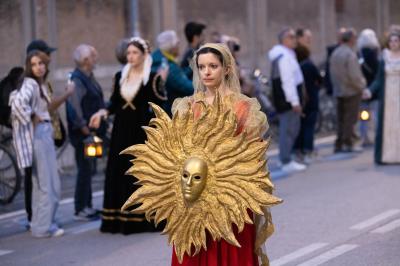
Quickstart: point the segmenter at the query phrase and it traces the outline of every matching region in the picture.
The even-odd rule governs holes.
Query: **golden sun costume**
[[[225,95],[216,94],[213,104],[208,104],[205,98],[205,90],[199,82],[198,71],[194,65],[194,80],[197,90],[193,96],[178,99],[174,102],[172,119],[159,107],[152,104],[156,117],[150,121],[150,126],[144,128],[148,139],[145,144],[134,145],[126,149],[123,153],[134,155],[133,165],[127,172],[137,178],[140,188],[132,194],[122,208],[126,209],[133,205],[142,204],[132,212],[144,213],[148,220],[154,219],[155,223],[166,220],[165,233],[174,247],[172,265],[212,265],[233,266],[269,264],[268,259],[262,249],[265,241],[273,232],[272,219],[268,208],[282,201],[278,198],[272,195],[273,186],[270,179],[265,156],[268,143],[261,138],[267,127],[266,115],[261,112],[257,100],[248,98],[238,92],[239,86],[235,68],[230,67],[230,71],[222,84],[231,90]],[[224,64],[234,66],[234,60],[225,46],[218,44],[208,44],[223,55]]]

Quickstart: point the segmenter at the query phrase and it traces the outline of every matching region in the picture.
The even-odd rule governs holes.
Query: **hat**
[[[28,53],[34,50],[38,50],[43,52],[47,54],[49,54],[54,51],[58,49],[51,47],[48,46],[48,45],[45,41],[41,40],[33,40],[27,47],[26,52]]]

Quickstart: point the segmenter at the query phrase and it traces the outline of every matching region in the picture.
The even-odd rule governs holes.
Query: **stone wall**
[[[260,67],[267,72],[266,52],[276,43],[276,33],[284,26],[309,27],[314,33],[313,58],[318,63],[324,60],[326,46],[334,42],[336,30],[339,26],[352,26],[359,30],[369,27],[381,34],[389,24],[400,23],[400,1],[390,0],[262,0],[139,0],[1,0],[0,8],[0,76],[4,75],[12,66],[24,64],[25,46],[34,38],[42,38],[59,49],[52,56],[52,78],[62,84],[65,80],[67,72],[73,67],[71,56],[73,50],[80,42],[94,45],[99,50],[99,64],[97,73],[104,87],[110,88],[113,74],[119,67],[114,54],[115,46],[121,38],[131,36],[135,30],[154,45],[155,38],[160,31],[167,29],[176,29],[181,39],[181,51],[187,46],[183,30],[186,21],[199,21],[208,25],[207,32],[208,36],[214,31],[238,37],[241,41],[241,50],[239,57],[242,66],[249,68]],[[132,3],[136,3],[137,10],[135,14],[136,20],[132,22]]]

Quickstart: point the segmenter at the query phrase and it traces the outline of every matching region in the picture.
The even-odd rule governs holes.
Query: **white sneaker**
[[[292,173],[306,170],[306,165],[295,162],[297,161],[292,160],[291,162],[282,165],[282,171],[286,172],[287,173]]]
[[[86,207],[81,211],[90,216],[93,216],[97,214],[97,210],[89,207]]]
[[[64,235],[65,231],[64,233],[64,229],[60,228],[59,228],[55,229],[55,230],[51,232],[51,237],[59,237],[63,235]]]

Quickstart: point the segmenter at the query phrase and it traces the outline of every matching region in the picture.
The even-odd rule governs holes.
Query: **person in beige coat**
[[[352,29],[347,29],[342,33],[341,38],[342,43],[333,53],[330,60],[330,71],[334,95],[337,99],[337,138],[335,144],[335,152],[346,152],[359,151],[360,148],[355,146],[355,141],[354,128],[357,122],[362,93],[366,86],[366,82],[362,74],[360,66],[358,62],[357,56],[353,49],[356,42],[356,32]]]

